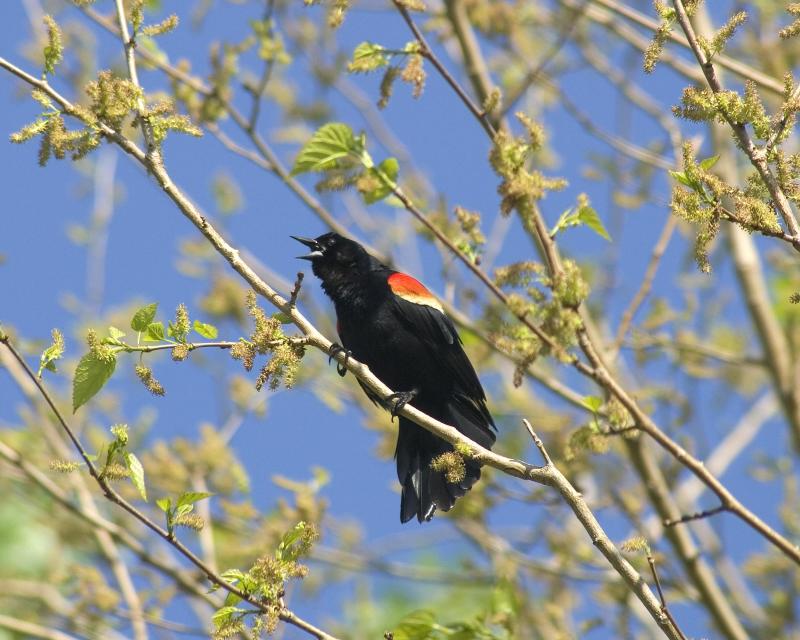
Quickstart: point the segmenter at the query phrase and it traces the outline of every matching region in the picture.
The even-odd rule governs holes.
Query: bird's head
[[[361,245],[336,233],[330,232],[313,239],[291,236],[296,240],[310,249],[309,253],[298,258],[311,261],[313,273],[325,283],[341,282],[356,279],[367,274],[371,265],[371,258]]]

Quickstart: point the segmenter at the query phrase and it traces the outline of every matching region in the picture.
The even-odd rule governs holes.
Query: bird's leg
[[[394,393],[388,396],[385,400],[389,406],[392,419],[392,422],[397,416],[404,406],[413,400],[420,392],[418,388],[413,388],[412,390],[403,392]]]
[[[346,363],[352,355],[352,351],[348,350],[336,343],[332,343],[328,351],[329,355],[329,365],[334,356],[343,351],[345,355],[344,365],[337,362],[337,373],[343,378],[347,372]]]

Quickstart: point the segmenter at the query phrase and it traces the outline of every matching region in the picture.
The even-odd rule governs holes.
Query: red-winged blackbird
[[[397,393],[382,399],[367,391],[373,401],[391,407],[393,415],[406,403],[457,429],[470,439],[489,449],[495,441],[494,424],[485,404],[485,394],[474,370],[462,348],[459,336],[437,300],[425,287],[411,276],[392,270],[367,253],[360,244],[334,233],[327,233],[315,239],[293,237],[311,249],[311,253],[300,257],[311,261],[314,274],[322,281],[322,289],[334,301],[337,317],[337,329],[344,349],[369,367],[374,374]],[[466,458],[464,478],[450,483],[443,472],[431,469],[431,462],[441,454],[454,451],[452,445],[401,416],[396,450],[397,472],[402,487],[400,519],[404,523],[416,515],[420,522],[430,520],[437,508],[445,512],[474,485],[481,475],[480,465]]]

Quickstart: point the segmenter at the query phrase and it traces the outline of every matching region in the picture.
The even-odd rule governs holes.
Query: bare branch
[[[684,515],[677,519],[669,519],[664,521],[663,523],[665,527],[670,527],[696,520],[708,518],[728,510],[725,505],[721,505],[712,509],[706,510]]]
[[[655,560],[648,549],[647,559],[654,579],[661,604],[664,613],[678,634],[681,640],[686,640],[685,636],[682,632],[668,609],[656,568]]]

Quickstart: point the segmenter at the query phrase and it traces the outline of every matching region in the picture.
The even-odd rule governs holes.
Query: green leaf
[[[720,157],[720,155],[715,155],[700,161],[699,165],[701,169],[707,171],[713,167],[716,164]]]
[[[280,543],[276,552],[276,559],[284,561],[292,561],[297,559],[302,549],[302,545],[295,545],[303,536],[309,526],[306,522],[300,521],[290,530],[283,535]]]
[[[344,123],[328,123],[317,130],[309,141],[300,151],[295,161],[291,174],[295,175],[303,173],[321,171],[335,167],[338,160],[352,154],[359,157],[363,148],[363,143],[355,137],[351,128]]]
[[[117,358],[111,354],[108,358],[98,358],[94,353],[88,353],[82,357],[78,364],[73,382],[73,392],[72,397],[73,413],[100,391],[114,372]]]
[[[689,179],[685,172],[669,171],[669,173],[673,179],[682,184],[693,189],[696,187],[693,181]]]
[[[597,413],[602,406],[604,402],[602,398],[595,396],[590,395],[582,398],[581,402],[583,405],[585,407],[593,413]]]
[[[224,572],[220,575],[225,581],[231,584],[235,584],[236,582],[244,580],[245,574],[241,570],[237,569],[229,569]]]
[[[396,158],[392,157],[386,159],[376,167],[369,168],[366,173],[374,178],[377,186],[370,190],[365,191],[359,190],[363,199],[366,204],[370,204],[382,200],[391,194],[396,187],[396,182],[399,171],[399,164]]]
[[[177,519],[188,514],[192,512],[194,508],[192,504],[185,504],[176,507],[174,514],[174,518]]]
[[[163,512],[168,513],[171,509],[171,499],[167,497],[156,500],[156,504]]]
[[[389,56],[385,53],[386,49],[382,46],[371,42],[363,42],[354,49],[352,60],[348,65],[348,71],[352,73],[365,73],[376,70],[389,64]]]
[[[57,330],[53,330],[53,344],[44,350],[40,357],[40,365],[37,373],[37,377],[41,378],[44,368],[52,372],[56,372],[56,368],[54,362],[62,357],[64,352],[64,344],[62,334]]]
[[[142,464],[133,452],[126,452],[125,457],[126,465],[129,471],[131,480],[132,482],[139,492],[143,500],[147,502],[147,497],[144,476],[144,470]]]
[[[109,326],[108,331],[109,337],[114,340],[118,340],[126,335],[123,331],[114,326]]]
[[[436,624],[435,616],[433,612],[428,610],[418,610],[412,612],[402,619],[398,625],[394,628],[394,640],[428,640]]]
[[[163,341],[165,336],[163,323],[159,321],[151,323],[147,326],[145,334],[143,338],[145,342],[156,342]]]
[[[185,505],[190,505],[196,502],[206,498],[211,497],[215,495],[214,493],[206,492],[185,492],[178,498],[176,503],[178,507]]]
[[[145,331],[150,324],[154,320],[158,304],[156,303],[151,303],[137,310],[131,321],[131,328],[136,331],[140,332]]]
[[[572,207],[563,212],[551,230],[549,234],[553,238],[557,233],[567,227],[575,224],[577,219],[577,214]]]
[[[278,312],[274,314],[271,317],[277,320],[284,325],[293,323],[291,316],[282,312]]]
[[[223,606],[214,613],[212,617],[212,620],[217,627],[221,626],[231,619],[235,613],[246,613],[245,609],[240,608],[233,606]]]
[[[609,235],[596,211],[592,207],[587,205],[580,208],[578,212],[578,221],[584,224],[606,240],[611,241],[611,237]]]
[[[224,603],[225,606],[233,606],[242,601],[242,598],[236,594],[232,592],[228,592],[225,598]],[[242,588],[240,582],[240,588]]]
[[[213,325],[201,322],[199,320],[195,320],[193,324],[194,331],[203,337],[209,339],[216,339],[218,335],[218,329]]]

